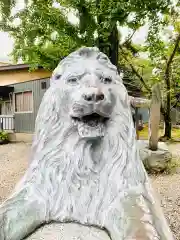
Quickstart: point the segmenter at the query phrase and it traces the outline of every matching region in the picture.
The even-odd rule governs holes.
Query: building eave
[[[0,66],[0,72],[7,71],[17,70],[28,69],[30,68],[30,65],[28,64],[17,64],[13,65],[8,65]],[[43,68],[39,66],[38,68]]]

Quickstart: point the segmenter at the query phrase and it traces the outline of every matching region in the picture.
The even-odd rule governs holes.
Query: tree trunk
[[[106,54],[109,58],[113,65],[118,66],[118,62],[119,44],[119,39],[117,26],[116,22],[113,27],[109,31],[109,35],[108,39],[104,39],[102,35],[103,35],[103,29],[100,30],[98,34],[99,35],[97,43],[97,45],[100,51]],[[100,16],[99,19],[100,21]]]
[[[180,32],[176,39],[174,48],[171,54],[167,63],[166,69],[165,72],[165,81],[167,89],[166,101],[167,101],[166,109],[166,113],[164,114],[165,126],[165,132],[164,137],[168,139],[172,138],[171,137],[172,124],[171,121],[171,81],[170,77],[171,65],[172,63],[180,42]]]
[[[165,129],[164,138],[169,139],[171,139],[171,132],[172,128],[171,119],[171,87],[170,80],[170,76],[169,72],[170,70],[169,68],[167,72],[166,70],[165,79],[167,89],[166,98],[166,112],[164,116],[165,125]]]
[[[102,36],[102,34],[100,30],[98,34],[99,36],[97,42],[97,46],[101,52],[102,52],[108,56],[109,58],[110,56],[109,45],[107,41],[105,41],[105,40]]]
[[[167,139],[171,139],[171,130],[172,128],[171,119],[169,119],[168,117],[164,119],[165,123],[165,132],[164,137]]]
[[[119,44],[119,39],[117,25],[116,22],[111,30],[108,31],[111,31],[109,36],[107,40],[102,38],[103,31],[102,28],[99,32],[98,42],[97,43],[99,50],[107,55],[112,63],[113,64],[116,66],[118,66],[118,62]],[[100,32],[101,30],[101,34]]]
[[[119,45],[119,37],[118,33],[117,24],[115,23],[112,29],[112,32],[110,33],[109,40],[110,45],[109,49],[110,47],[109,52],[109,57],[113,65],[114,64],[116,66],[118,66],[118,61]]]
[[[167,92],[167,103],[165,117],[164,115],[165,129],[164,138],[169,139],[171,139],[172,123],[171,122],[171,103],[170,92]]]
[[[112,27],[108,29],[103,29],[103,24],[101,24],[105,21],[107,21],[102,14],[99,13],[97,16],[97,20],[99,28],[98,31],[98,35],[97,46],[101,52],[105,53],[109,58],[113,65],[118,66],[118,62],[119,44],[119,37],[118,33],[117,24],[116,22],[112,23]],[[96,5],[99,10],[100,8],[100,0],[96,0]],[[105,35],[109,37],[107,37],[106,38],[104,33],[108,33]]]
[[[100,1],[102,0],[96,0],[96,6],[99,11],[98,12],[97,16],[98,30],[97,28],[98,33],[97,46],[101,52],[105,53],[109,58],[109,46],[107,46],[107,40],[106,42],[103,36],[104,31],[103,26],[103,24],[102,24],[105,20],[103,15],[102,15],[100,11],[101,11],[100,8]]]

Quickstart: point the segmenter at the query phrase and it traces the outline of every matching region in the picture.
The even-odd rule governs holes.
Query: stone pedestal
[[[161,142],[158,143],[158,149],[157,151],[153,151],[149,149],[149,141],[143,140],[139,140],[138,143],[139,148],[140,152],[140,156],[143,162],[146,169],[150,171],[159,172],[160,172],[166,169],[168,164],[171,160],[172,159],[172,155],[170,151],[169,152],[168,147],[165,143]]]

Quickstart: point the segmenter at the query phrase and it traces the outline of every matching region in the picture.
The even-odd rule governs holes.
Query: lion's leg
[[[123,202],[123,198],[120,203],[111,211],[105,223],[105,228],[110,232],[111,240],[126,240],[124,239],[131,240],[155,240],[153,239],[162,240],[174,240],[173,236],[167,223],[161,208],[157,201],[151,195],[151,189],[148,187],[145,191],[140,194],[129,194]]]
[[[0,207],[0,240],[21,240],[29,234],[45,221],[45,216],[46,212],[45,209],[45,205],[42,200],[40,200],[29,194],[28,193],[27,189],[23,189],[18,193],[10,198],[6,201]]]

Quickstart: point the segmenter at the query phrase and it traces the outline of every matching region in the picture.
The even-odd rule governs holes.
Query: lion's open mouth
[[[73,121],[75,126],[77,126],[78,132],[81,138],[92,138],[103,137],[105,134],[106,124],[109,119],[110,118],[108,118],[96,113],[94,113],[80,117],[71,117]]]
[[[108,121],[108,118],[107,117],[103,117],[103,116],[96,113],[92,113],[94,114],[87,115],[80,118],[74,117],[71,118],[77,123],[81,123],[79,122],[86,124],[91,127],[95,127],[99,125],[104,124]]]

